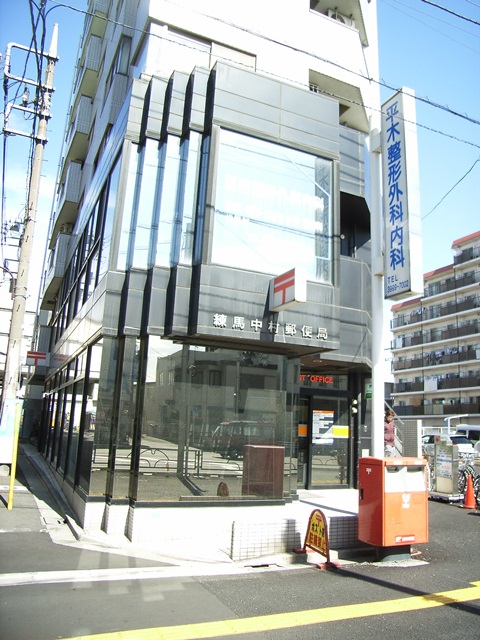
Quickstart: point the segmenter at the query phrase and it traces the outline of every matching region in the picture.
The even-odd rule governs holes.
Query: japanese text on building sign
[[[400,180],[404,172],[403,164],[404,160],[403,147],[403,141],[401,133],[401,123],[399,118],[398,101],[395,101],[387,110],[386,118],[387,124],[387,164],[388,170],[387,177],[388,191],[387,196],[388,200],[389,236],[388,248],[389,252],[388,258],[391,268],[395,271],[397,266],[405,266],[404,245],[404,217],[403,213],[404,193],[400,186]]]
[[[382,161],[383,183],[383,214],[385,237],[384,268],[384,279],[385,297],[399,299],[407,297],[415,292],[423,292],[423,284],[421,266],[421,241],[417,143],[415,121],[415,97],[411,91],[405,89],[398,92],[382,105]]]
[[[325,340],[329,339],[327,329],[322,327],[316,328],[306,325],[299,326],[295,323],[282,323],[271,321],[267,322],[266,329],[270,334],[275,335],[279,334],[281,329],[284,336],[294,336],[301,333],[303,338]],[[231,329],[242,331],[248,326],[255,332],[263,331],[264,325],[263,320],[257,318],[248,320],[240,316],[233,316],[231,323]],[[225,314],[219,313],[215,313],[213,317],[213,327],[227,329],[229,325],[229,317]]]

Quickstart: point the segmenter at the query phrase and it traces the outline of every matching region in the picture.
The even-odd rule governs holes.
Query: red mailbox
[[[358,536],[359,540],[378,547],[391,547],[428,542],[428,497],[426,459],[420,458],[379,458],[367,457],[359,459],[359,493]]]

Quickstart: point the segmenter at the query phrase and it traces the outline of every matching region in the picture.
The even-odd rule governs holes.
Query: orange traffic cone
[[[469,474],[467,477],[467,483],[466,490],[463,507],[464,508],[472,510],[476,510],[476,502],[474,494],[472,476]]]

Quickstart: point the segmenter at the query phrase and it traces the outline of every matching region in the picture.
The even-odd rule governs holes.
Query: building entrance
[[[349,451],[350,436],[348,402],[345,397],[331,397],[313,394],[303,394],[300,400],[298,435],[298,471],[297,476],[298,488],[316,489],[322,487],[348,486],[350,460]]]

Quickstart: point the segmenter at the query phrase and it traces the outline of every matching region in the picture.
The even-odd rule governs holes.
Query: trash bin
[[[358,539],[375,547],[404,547],[414,543],[428,543],[428,493],[426,459],[420,458],[379,458],[367,457],[359,459],[359,486]]]

